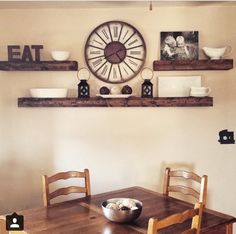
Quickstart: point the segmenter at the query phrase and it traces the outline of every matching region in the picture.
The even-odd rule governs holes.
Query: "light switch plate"
[[[158,79],[158,96],[161,97],[186,97],[190,96],[190,87],[201,87],[201,76],[159,76]]]

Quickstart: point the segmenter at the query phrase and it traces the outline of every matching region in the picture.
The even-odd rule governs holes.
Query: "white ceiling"
[[[101,8],[124,7],[148,7],[150,3],[150,0],[142,1],[128,1],[124,0],[120,1],[104,0],[106,1],[76,0],[65,1],[61,0],[54,0],[48,1],[44,0],[34,1],[36,0],[27,1],[23,1],[19,0],[15,1],[14,0],[6,1],[0,0],[0,9],[18,9],[25,8],[23,9],[45,8]],[[157,7],[186,6],[198,6],[221,5],[236,5],[236,1],[204,1],[206,0],[198,1],[194,1],[190,0],[186,1],[182,1],[178,0],[174,1],[165,0],[161,1],[157,0],[152,2],[153,7]]]

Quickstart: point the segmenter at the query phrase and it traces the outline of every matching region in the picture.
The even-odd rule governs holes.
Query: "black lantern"
[[[78,85],[78,98],[87,98],[91,97],[89,95],[89,86],[87,82],[87,80],[81,80],[79,84]]]
[[[145,80],[144,81],[141,88],[141,94],[142,98],[152,98],[153,96],[153,85],[151,81],[149,80],[151,80],[153,76],[153,72],[152,70],[148,68],[144,68],[141,73],[141,77]]]
[[[87,82],[88,79],[89,81],[90,73],[86,68],[83,68],[78,71],[77,76],[80,81],[80,83],[78,85],[78,98],[89,98],[90,96],[90,91],[89,84]]]
[[[142,95],[142,98],[152,98],[153,96],[153,85],[150,80],[146,79],[145,79],[142,85],[142,93],[141,91]]]

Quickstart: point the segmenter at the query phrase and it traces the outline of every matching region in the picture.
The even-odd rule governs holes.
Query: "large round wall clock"
[[[110,21],[102,24],[95,28],[89,36],[86,43],[85,48],[85,58],[87,65],[92,73],[98,78],[103,81],[110,83],[122,83],[127,81],[135,77],[139,73],[143,66],[145,61],[146,55],[146,47],[145,42],[142,36],[138,30],[131,25],[127,23],[119,21]]]

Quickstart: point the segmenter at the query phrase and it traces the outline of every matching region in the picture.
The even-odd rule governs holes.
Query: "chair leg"
[[[227,225],[226,226],[226,234],[233,234],[233,224],[229,224]]]

